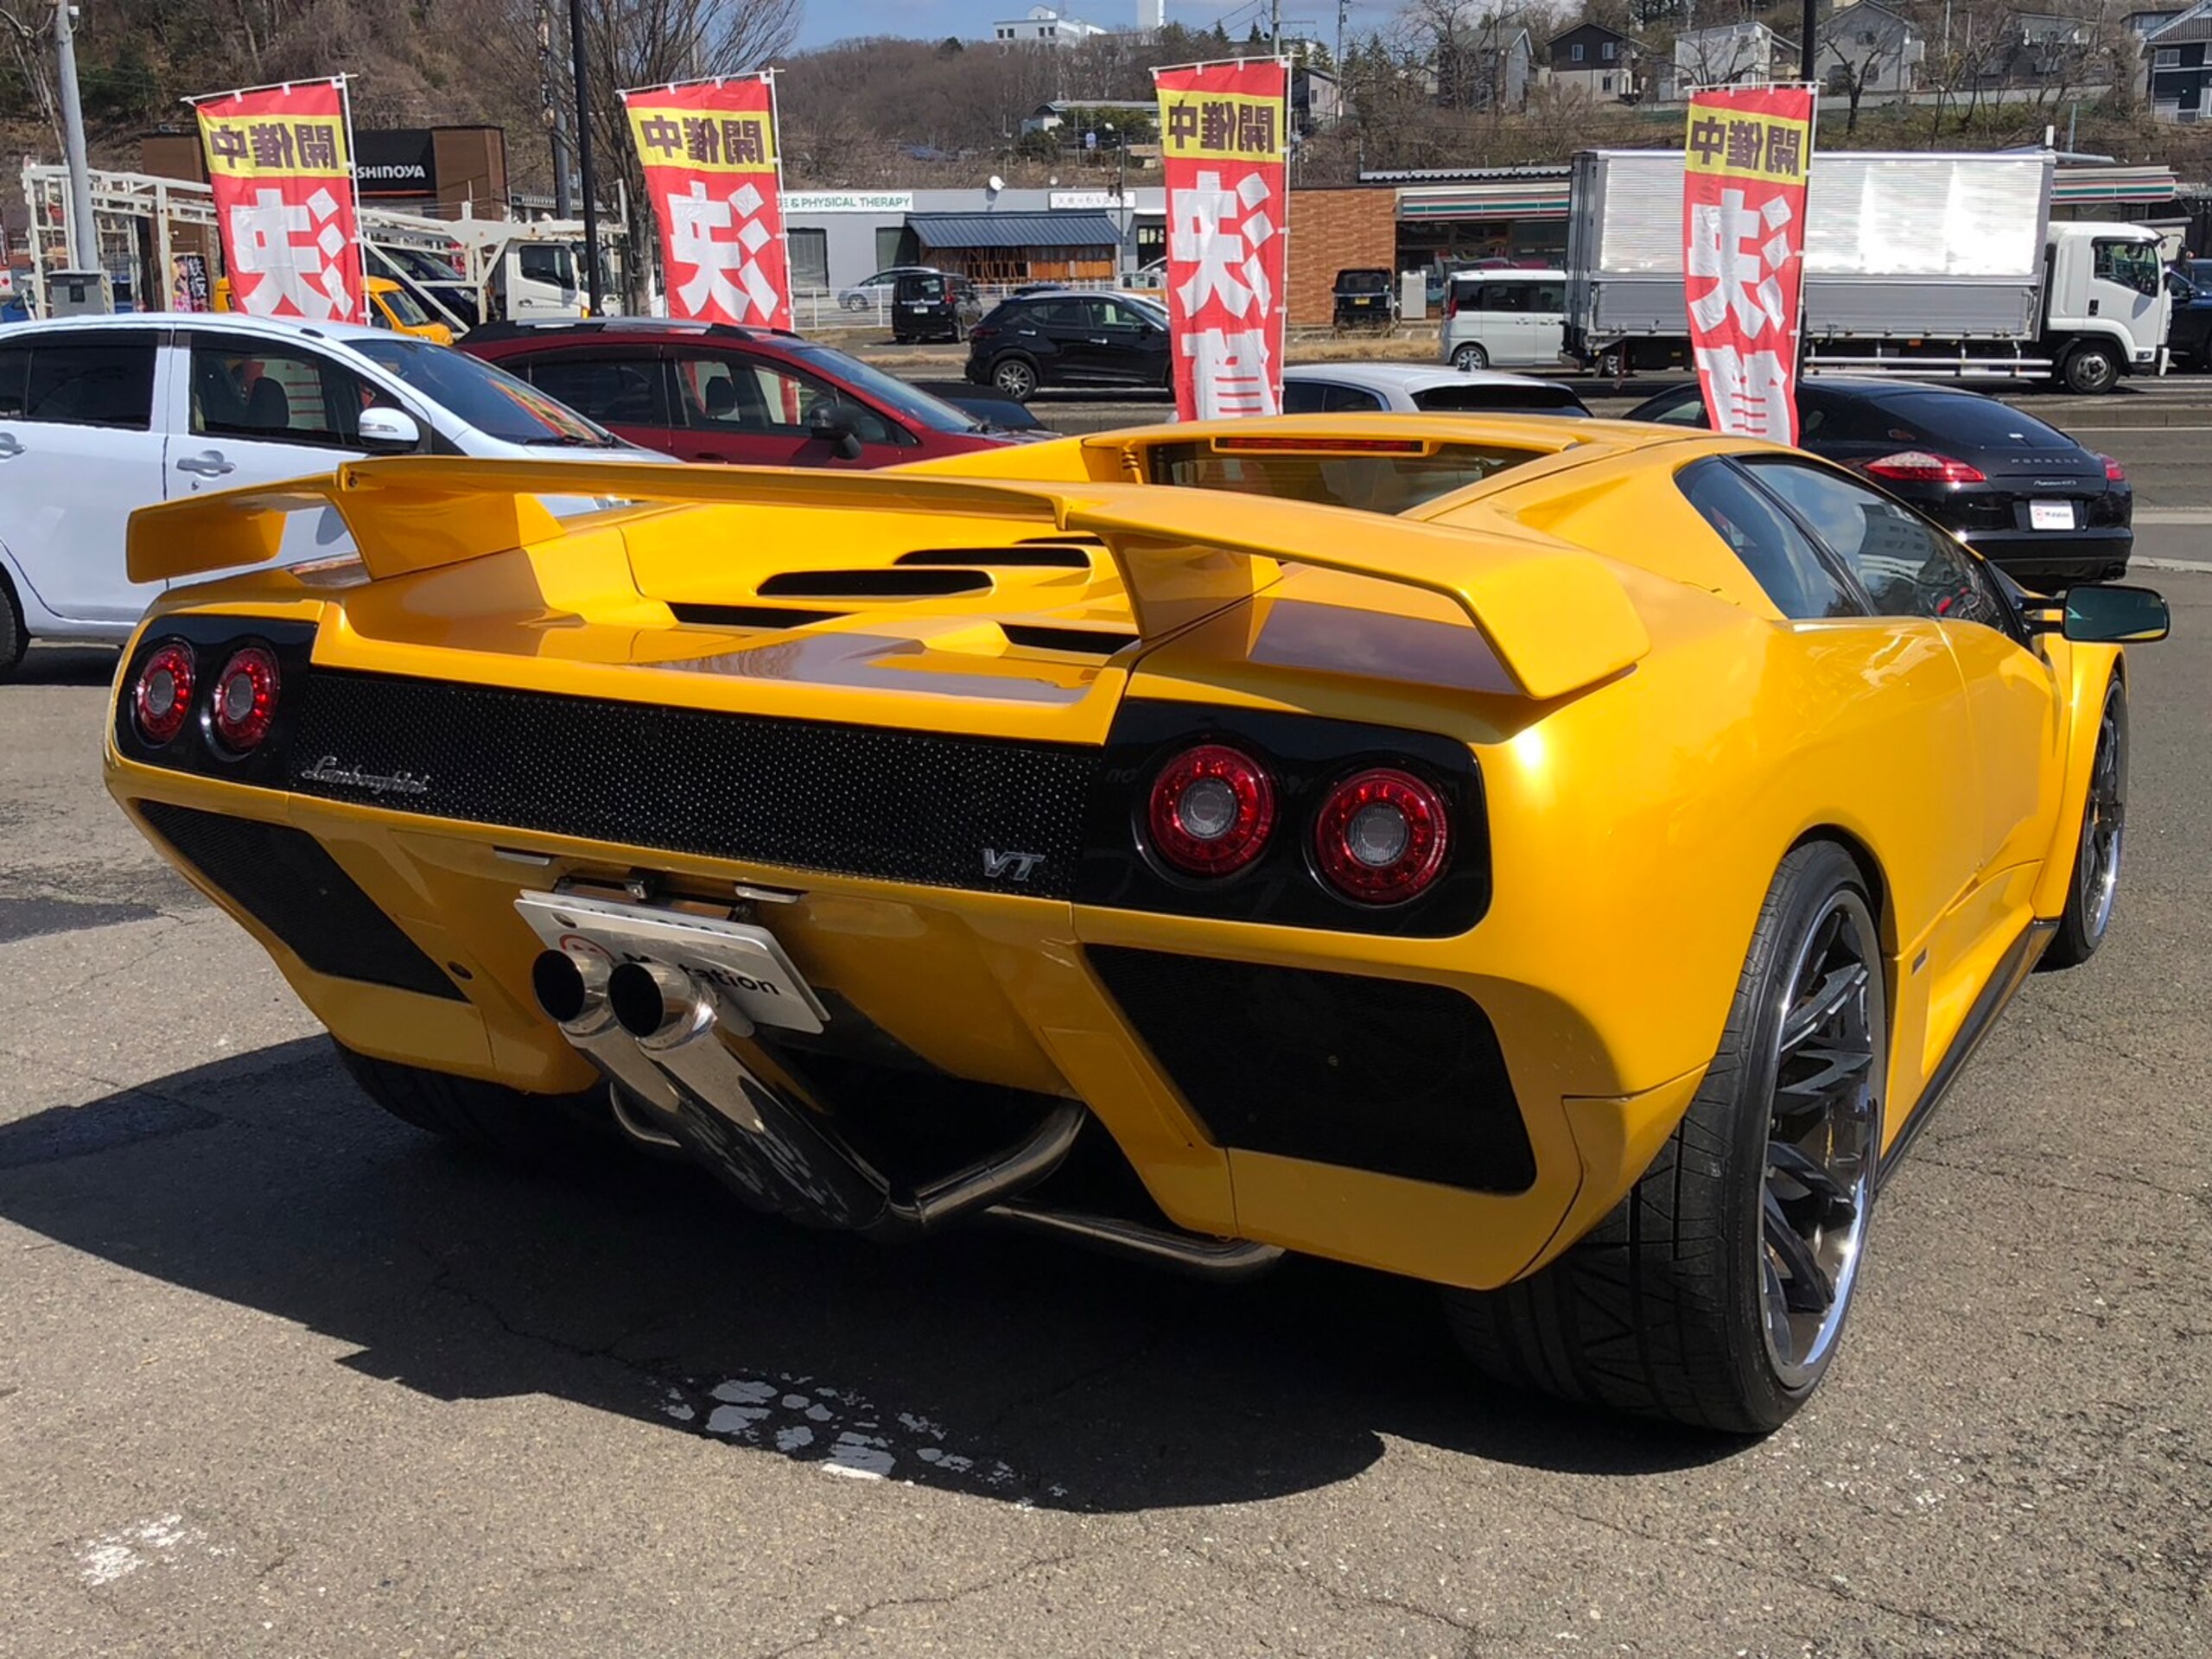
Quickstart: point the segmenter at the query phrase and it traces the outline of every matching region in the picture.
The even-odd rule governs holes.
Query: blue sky
[[[891,35],[940,40],[950,34],[968,40],[988,39],[994,21],[1023,16],[1037,0],[810,0],[797,43],[804,48],[855,35]],[[1168,19],[1194,28],[1210,27],[1217,20],[1231,20],[1232,31],[1241,39],[1254,18],[1266,18],[1266,0],[1168,0]],[[1138,0],[1060,0],[1056,8],[1109,29],[1134,28]],[[1334,44],[1337,0],[1283,0],[1286,33],[1294,20],[1307,27],[1300,29]],[[1353,3],[1346,27],[1348,37],[1380,26],[1398,9],[1390,3]]]

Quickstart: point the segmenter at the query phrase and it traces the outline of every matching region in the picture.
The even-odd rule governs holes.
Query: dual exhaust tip
[[[603,989],[607,1007],[618,1025],[634,1039],[652,1038],[683,1015],[691,998],[687,976],[654,964],[624,962],[607,972]],[[560,1026],[568,1027],[582,1018],[592,1004],[594,988],[576,959],[563,950],[547,950],[538,955],[531,967],[532,990],[542,1010]]]

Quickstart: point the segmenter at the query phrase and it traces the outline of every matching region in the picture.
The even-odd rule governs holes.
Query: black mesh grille
[[[1096,972],[1193,1110],[1223,1146],[1484,1191],[1521,1192],[1535,1179],[1533,1154],[1491,1021],[1476,1002],[1451,989],[1426,984],[1093,945],[1087,953]]]
[[[463,995],[349,877],[315,838],[297,830],[149,801],[138,805],[147,822],[178,854],[273,933],[312,970],[329,976],[362,981],[459,1001]]]
[[[1071,888],[1096,750],[687,709],[319,669],[308,676],[296,708],[290,787],[300,793],[465,821],[671,851],[931,885],[1065,897]],[[1036,855],[990,861],[985,852]]]

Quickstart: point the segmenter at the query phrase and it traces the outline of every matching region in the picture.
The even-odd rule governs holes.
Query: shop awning
[[[1123,238],[1116,218],[1103,212],[1070,212],[959,213],[910,213],[906,222],[924,247],[938,249],[1103,247],[1117,245]]]

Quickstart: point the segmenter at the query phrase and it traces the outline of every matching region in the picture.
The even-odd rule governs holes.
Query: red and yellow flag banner
[[[669,313],[677,318],[786,328],[792,326],[789,265],[780,201],[780,174],[772,77],[764,74],[626,92],[622,95],[658,224]]]
[[[213,191],[220,240],[236,308],[251,315],[322,321],[365,321],[365,295],[344,81],[330,79],[225,93],[194,100]]]
[[[1280,60],[1239,60],[1155,70],[1167,222],[1166,295],[1179,419],[1280,413],[1287,298],[1288,66]]]
[[[1706,405],[1714,430],[1796,443],[1797,435],[1796,382],[1802,323],[1802,300],[1807,187],[1814,137],[1815,92],[1809,87],[1719,87],[1694,94],[1689,107],[1684,179],[1685,272],[1692,346]]]

